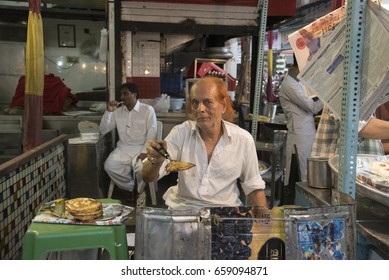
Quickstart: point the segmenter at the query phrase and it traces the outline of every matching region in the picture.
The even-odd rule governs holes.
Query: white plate
[[[269,171],[270,167],[271,166],[267,163],[259,160],[258,163],[259,168],[260,172],[260,175],[263,175]]]
[[[63,115],[70,116],[79,116],[84,115],[95,114],[95,112],[87,111],[69,111],[67,112],[62,112]]]

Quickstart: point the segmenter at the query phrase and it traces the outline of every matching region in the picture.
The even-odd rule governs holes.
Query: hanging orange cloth
[[[40,12],[40,0],[29,0],[29,10],[27,34],[26,55],[25,103],[24,120],[24,127],[23,148],[24,152],[28,151],[41,144],[43,105],[44,75],[44,53],[42,20]]]

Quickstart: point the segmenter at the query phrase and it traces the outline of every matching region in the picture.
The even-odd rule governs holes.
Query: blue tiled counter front
[[[42,203],[61,197],[65,197],[66,187],[65,177],[66,163],[66,156],[67,135],[61,135],[54,139],[1,165],[0,168],[0,259],[5,260],[16,259],[20,258],[22,245],[23,237],[30,224],[32,219],[38,210]]]

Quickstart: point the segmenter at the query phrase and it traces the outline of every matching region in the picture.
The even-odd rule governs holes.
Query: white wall
[[[0,44],[0,66],[0,103],[4,103],[6,104],[10,103],[15,91],[17,83],[19,79],[25,72],[25,44],[16,42],[5,42],[1,41]]]
[[[106,86],[106,64],[90,56],[81,53],[80,47],[86,40],[94,38],[98,47],[100,44],[100,37],[101,29],[105,27],[105,22],[99,21],[74,21],[54,19],[43,19],[44,42],[45,48],[45,74],[51,73],[62,78],[65,84],[71,89],[72,93],[87,91],[92,91],[93,88]],[[25,43],[4,41],[0,41],[0,63],[3,67],[0,71],[0,104],[9,104],[14,94],[20,76],[25,75]],[[68,48],[58,47],[58,39],[57,24],[75,25],[76,48]],[[67,57],[78,57],[79,63],[67,63]],[[63,65],[59,65],[62,61]],[[89,34],[85,32],[88,30]]]
[[[137,77],[160,77],[160,33],[144,32],[137,32],[132,35],[132,76]]]
[[[101,29],[105,27],[105,22],[83,21],[70,21],[51,19],[43,19],[45,47],[45,73],[52,73],[61,77],[66,85],[71,89],[73,93],[85,91],[90,91],[96,87],[106,87],[106,63],[102,62],[98,59],[82,53],[80,48],[85,41],[90,40],[94,40],[98,48],[100,44],[100,37]],[[71,24],[75,25],[76,44],[76,48],[68,48],[58,47],[58,39],[57,24]],[[79,57],[79,63],[68,63],[66,57]],[[61,62],[65,63],[61,66],[58,66]],[[85,33],[87,29],[90,33]]]

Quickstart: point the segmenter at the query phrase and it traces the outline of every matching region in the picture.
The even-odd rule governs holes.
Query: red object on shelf
[[[213,63],[202,63],[198,71],[197,70],[197,74],[199,77],[203,77],[209,73],[209,72],[216,71],[219,73],[222,73],[224,77],[226,76],[226,72],[221,68],[215,64]],[[228,91],[234,91],[236,88],[236,79],[231,76],[232,75],[227,74],[228,84]]]
[[[56,76],[53,74],[45,74],[44,77],[43,107],[43,113],[56,115],[60,114],[64,105],[67,100],[72,104],[76,104],[78,101],[77,97],[73,94],[72,94],[70,89],[64,84],[60,77]],[[19,79],[15,92],[10,104],[11,107],[19,107],[24,108],[25,104],[25,75],[22,75]]]

